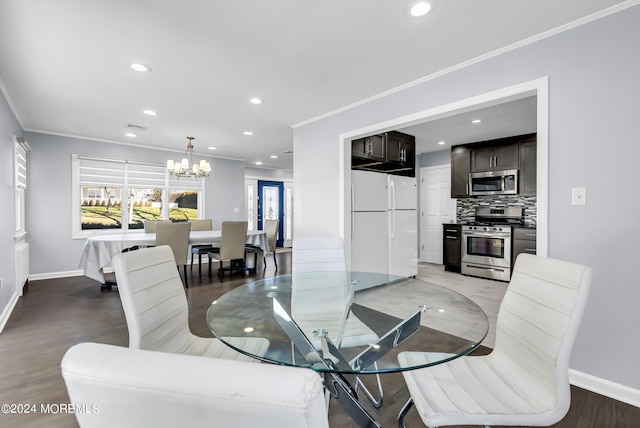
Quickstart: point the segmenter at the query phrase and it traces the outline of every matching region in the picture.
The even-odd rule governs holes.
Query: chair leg
[[[188,281],[187,272],[187,268],[186,264],[184,265],[183,266],[184,278],[185,288],[188,288]]]
[[[276,252],[274,248],[273,255],[273,256],[275,268],[276,272],[278,269],[278,267],[276,259]]]
[[[409,399],[402,408],[399,413],[398,418],[398,427],[401,428],[405,428],[404,421],[404,419],[406,415],[413,405],[413,400],[414,399],[410,398]]]
[[[193,269],[193,261],[194,255],[192,251],[191,255],[190,268],[191,272]]]
[[[199,265],[198,263],[199,275],[200,276],[202,275],[201,270],[202,258],[202,254],[200,253],[198,253]]]

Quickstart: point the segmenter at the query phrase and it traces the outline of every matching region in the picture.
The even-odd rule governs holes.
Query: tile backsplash
[[[529,197],[514,195],[496,195],[494,196],[481,196],[457,199],[456,206],[456,213],[457,221],[462,223],[474,220],[475,208],[478,206],[488,206],[492,208],[515,207],[520,207],[524,208],[524,218],[525,226],[535,227],[537,222],[537,199],[535,196]]]

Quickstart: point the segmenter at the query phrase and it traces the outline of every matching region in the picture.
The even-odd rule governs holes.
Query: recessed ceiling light
[[[254,104],[258,105],[264,103],[264,100],[260,99],[261,98],[253,97],[255,98],[251,98],[250,101],[253,105]]]
[[[130,137],[136,137],[136,134],[132,133],[125,133],[125,136]]]
[[[249,136],[253,135],[255,134],[251,131],[244,131],[243,134]]]
[[[156,114],[158,113],[154,111],[149,109],[145,109],[147,110],[143,110],[143,113],[147,115],[154,116],[158,115]]]
[[[439,140],[438,145],[443,145],[446,143],[444,141],[440,141]]]
[[[471,121],[473,122],[471,123],[476,124],[480,123],[483,121],[480,119],[475,119]]]
[[[420,17],[425,15],[431,10],[431,6],[428,2],[420,1],[415,3],[410,7],[410,14],[415,17]]]
[[[150,72],[152,68],[144,64],[138,63],[133,63],[132,65],[131,63],[131,68],[136,71],[141,72]]]
[[[210,150],[216,150],[216,147],[210,146],[207,148]]]
[[[258,161],[254,163],[257,165],[262,165],[262,162]]]
[[[277,155],[271,155],[270,158],[275,159],[279,158],[278,157]]]

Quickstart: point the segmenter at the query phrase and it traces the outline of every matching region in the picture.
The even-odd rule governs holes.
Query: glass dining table
[[[360,375],[399,372],[439,364],[470,353],[479,346],[487,335],[489,323],[483,310],[472,300],[452,290],[422,280],[375,273],[343,272],[312,272],[283,275],[248,283],[231,290],[212,302],[207,312],[207,324],[216,337],[239,352],[269,363],[313,369],[324,376],[326,387],[360,427],[375,427],[380,426],[360,402],[358,396],[361,389],[376,408],[382,404],[382,387],[378,389],[379,398],[367,390],[360,380]],[[261,337],[269,340],[270,346],[265,355],[253,355],[236,340],[230,343],[228,337]],[[414,352],[409,364],[400,365],[397,357],[399,352]]]

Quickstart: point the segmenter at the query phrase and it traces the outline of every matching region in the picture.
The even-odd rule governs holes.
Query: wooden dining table
[[[85,243],[80,260],[79,266],[83,271],[84,275],[105,285],[104,269],[110,267],[113,256],[128,248],[136,246],[145,246],[156,245],[156,233],[125,233],[104,235],[88,238]],[[200,244],[215,244],[220,242],[221,230],[209,230],[205,231],[190,231],[189,245]],[[270,250],[269,243],[265,232],[261,230],[248,230],[246,243],[257,246],[267,254]]]

